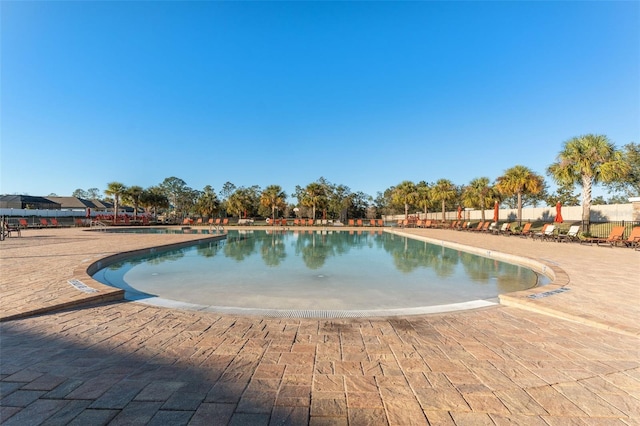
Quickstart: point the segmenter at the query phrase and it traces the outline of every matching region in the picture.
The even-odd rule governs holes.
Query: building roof
[[[44,197],[25,195],[0,195],[0,207],[5,208],[37,208],[60,209],[60,204],[56,202]]]

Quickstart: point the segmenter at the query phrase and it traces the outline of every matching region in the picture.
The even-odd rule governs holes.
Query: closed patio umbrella
[[[458,206],[457,211],[457,219],[460,220],[462,219],[462,210],[461,206]]]
[[[498,201],[495,201],[494,208],[494,213],[493,220],[494,222],[498,222],[499,218],[499,205]]]
[[[562,215],[561,212],[561,208],[562,206],[560,202],[557,202],[556,207],[556,217],[555,215],[554,222],[557,223],[562,223],[563,221]]]

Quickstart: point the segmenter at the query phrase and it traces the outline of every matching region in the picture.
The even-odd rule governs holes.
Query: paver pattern
[[[67,281],[76,277],[105,294],[114,291],[89,280],[84,272],[90,263],[109,254],[205,237],[201,235],[130,235],[90,233],[77,229],[29,230],[0,244],[0,294],[0,422],[4,425],[70,424],[247,425],[628,425],[640,424],[640,276],[640,252],[629,249],[588,246],[434,229],[412,229],[403,231],[439,241],[449,241],[526,257],[553,267],[568,291],[534,299],[527,296],[546,289],[538,289],[507,296],[508,306],[433,315],[359,319],[285,319],[228,315],[152,307],[139,303],[96,298],[71,286]]]

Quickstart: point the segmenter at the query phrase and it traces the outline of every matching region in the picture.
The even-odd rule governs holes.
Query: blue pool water
[[[495,299],[498,294],[521,290],[539,285],[539,276],[528,268],[384,232],[268,231],[231,231],[226,239],[126,260],[109,266],[97,272],[93,277],[103,283],[125,289],[128,299],[162,298],[194,305],[247,309],[304,310],[388,310],[461,303],[470,301]]]

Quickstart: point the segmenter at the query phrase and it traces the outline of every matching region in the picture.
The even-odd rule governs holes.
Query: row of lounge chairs
[[[199,226],[203,225],[220,226],[226,226],[230,222],[228,218],[221,219],[223,218],[217,218],[215,219],[211,218],[205,222],[201,217],[194,221],[192,218],[184,218],[182,225],[195,225]]]
[[[18,227],[19,229],[36,228],[60,227],[61,225],[56,218],[51,218],[48,220],[45,218],[40,218],[38,222],[30,225],[26,219],[21,218],[17,220],[19,224]]]
[[[499,228],[496,222],[490,221],[480,221],[474,226],[469,222],[456,221],[452,222],[440,223],[429,220],[421,220],[409,222],[405,220],[399,220],[397,226],[404,227],[437,228],[446,228],[476,232],[481,232],[490,233],[494,235],[504,235],[508,236],[515,235],[527,238],[530,237],[535,240],[545,241],[566,242],[578,242],[582,244],[596,244],[600,246],[616,246],[631,247],[636,249],[640,249],[640,226],[633,227],[627,239],[624,238],[625,226],[615,226],[607,237],[580,237],[580,225],[572,225],[566,233],[560,233],[555,224],[544,224],[539,231],[532,230],[532,223],[528,222],[519,230],[513,229],[511,222],[504,222]]]

